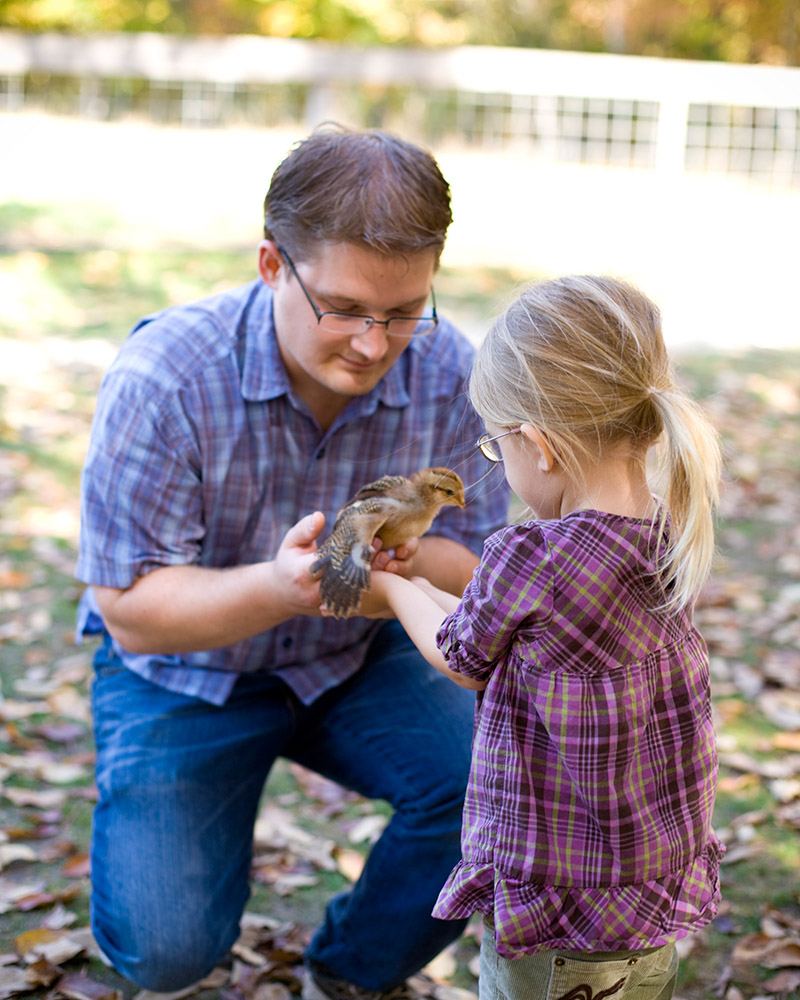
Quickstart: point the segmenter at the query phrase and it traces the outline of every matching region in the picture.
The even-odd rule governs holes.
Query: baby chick
[[[413,537],[422,536],[429,528],[443,505],[465,506],[463,481],[455,472],[445,468],[425,468],[408,478],[401,476],[386,476],[362,487],[338,513],[332,532],[321,546],[311,569],[312,577],[321,577],[320,592],[324,603],[336,618],[345,617],[359,606],[361,592],[370,586],[371,542],[376,537],[380,538],[384,550],[397,548]]]

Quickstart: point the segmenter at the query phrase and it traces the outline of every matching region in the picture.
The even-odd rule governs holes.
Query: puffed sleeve
[[[546,539],[535,522],[504,528],[490,537],[485,544],[482,558],[457,609],[445,619],[437,635],[437,644],[452,670],[478,680],[486,680],[492,673],[497,663],[505,657],[516,632],[524,627],[526,637],[531,638],[546,628],[552,616],[553,602],[553,575],[551,559]]]

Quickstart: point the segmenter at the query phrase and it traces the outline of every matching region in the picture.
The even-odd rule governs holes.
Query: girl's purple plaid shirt
[[[720,846],[711,828],[717,769],[706,647],[687,615],[653,612],[653,523],[590,511],[578,511],[559,521],[533,522],[501,530],[487,542],[482,560],[458,610],[445,621],[437,639],[452,669],[489,682],[478,701],[472,768],[464,812],[463,859],[442,891],[433,915],[452,919],[480,911],[494,918],[497,952],[507,957],[552,948],[588,951],[654,947],[681,938],[709,922],[717,909]]]

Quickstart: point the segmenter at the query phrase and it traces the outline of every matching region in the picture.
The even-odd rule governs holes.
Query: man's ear
[[[258,248],[258,270],[263,281],[270,287],[274,289],[277,285],[280,272],[286,265],[284,260],[277,246],[273,241],[264,239],[260,242]]]
[[[537,451],[537,466],[541,472],[551,472],[556,462],[554,453],[546,437],[538,430],[530,424],[522,424],[520,430],[524,437],[534,445]]]

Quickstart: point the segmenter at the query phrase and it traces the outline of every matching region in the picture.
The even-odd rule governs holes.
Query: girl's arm
[[[371,595],[384,601],[392,610],[420,652],[430,664],[461,687],[473,690],[483,690],[488,682],[475,680],[451,670],[436,643],[436,635],[447,614],[458,606],[459,599],[424,582],[424,588],[396,574],[377,571],[373,571],[371,577]]]

